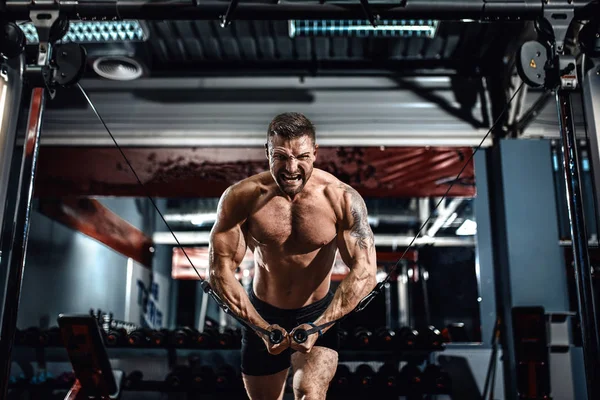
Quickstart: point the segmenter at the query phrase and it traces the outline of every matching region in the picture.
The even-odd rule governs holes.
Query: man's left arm
[[[364,201],[355,189],[343,184],[342,211],[342,217],[338,227],[337,244],[343,261],[349,268],[349,272],[340,283],[329,306],[322,315],[313,322],[317,327],[329,322],[338,320],[355,309],[359,302],[373,290],[377,283],[376,278],[377,267],[376,262],[376,252],[373,234],[368,222],[367,208]],[[290,347],[303,352],[309,351],[318,337],[316,333],[303,344],[292,343]],[[330,326],[322,329],[323,333],[332,327]],[[300,326],[306,329],[305,325]]]
[[[349,268],[349,272],[340,283],[328,308],[313,324],[320,325],[337,320],[354,310],[360,301],[371,292],[376,285],[376,274],[377,270],[376,257],[376,252],[373,233],[368,222],[368,215],[367,208],[363,199],[356,190],[347,185],[343,185],[344,191],[342,203],[342,219],[339,224],[337,242],[341,258]]]

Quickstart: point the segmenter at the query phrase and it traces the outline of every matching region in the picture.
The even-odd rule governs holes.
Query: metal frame
[[[600,344],[593,289],[584,214],[579,162],[570,96],[570,92],[559,89],[556,94],[556,98],[562,139],[561,149],[564,167],[564,175],[567,192],[568,205],[577,289],[578,306],[584,353],[588,399],[598,399],[600,395]]]
[[[24,61],[23,57],[19,57],[9,64],[0,68],[0,188],[4,189],[8,186],[8,182],[10,178],[11,163],[16,136],[16,130],[19,111],[19,107],[12,107],[13,104],[20,104],[22,91],[22,76],[24,68]],[[6,190],[0,190],[0,230],[3,225],[3,213],[8,195]],[[0,321],[3,315],[0,311]]]
[[[83,1],[55,0],[53,5],[70,20],[75,19],[99,19],[186,20],[223,20],[230,5],[228,2],[212,1],[178,0],[167,1],[143,0]],[[468,1],[447,1],[423,0],[421,1],[404,1],[400,4],[392,2],[385,4],[370,4],[370,11],[381,19],[421,19],[454,20],[466,19],[488,21],[506,21],[529,20],[544,16],[545,1],[525,0],[518,2],[508,0],[490,2],[482,0]],[[364,19],[365,9],[361,3],[320,3],[282,2],[277,4],[257,1],[240,3],[235,8],[235,20],[340,19]],[[5,9],[10,18],[18,20],[29,20],[30,10],[40,3],[30,0],[4,0],[4,7],[0,6],[0,10]],[[587,18],[597,11],[598,5],[588,0],[572,0],[567,6],[573,9],[575,18]],[[42,7],[48,3],[41,3]]]
[[[23,151],[19,184],[19,188],[17,192],[16,209],[13,222],[13,234],[11,238],[2,238],[12,243],[11,250],[6,256],[6,262],[8,266],[8,274],[6,288],[6,294],[0,335],[1,339],[0,344],[0,397],[5,398],[7,393],[12,357],[12,350],[17,322],[17,316],[26,257],[31,215],[31,204],[35,179],[35,173],[38,156],[39,142],[43,113],[45,106],[46,88],[34,88],[32,92],[26,136]],[[18,107],[18,103],[10,105]]]
[[[31,93],[29,112],[23,146],[20,173],[17,185],[15,204],[15,210],[12,221],[12,230],[2,240],[1,247],[9,249],[2,261],[7,267],[6,289],[5,300],[2,311],[3,315],[0,327],[0,398],[6,398],[8,389],[12,359],[12,351],[14,343],[24,270],[26,261],[31,215],[31,209],[38,157],[40,135],[47,94],[53,97],[53,91],[48,89],[45,83],[30,85]],[[40,71],[42,77],[42,69],[50,63],[54,44],[51,39],[51,30],[60,13],[53,6],[48,8],[31,10],[30,17],[36,21],[36,26],[38,30],[39,40],[37,63],[33,68]],[[6,103],[2,105],[10,111],[20,108],[20,101],[10,104]],[[20,80],[22,81],[27,70],[27,66],[20,70]],[[43,77],[40,82],[45,82]],[[0,100],[6,102],[6,98]]]
[[[492,2],[474,1],[439,2],[431,0],[415,1],[395,5],[370,4],[372,13],[382,19],[408,18],[413,19],[430,18],[442,20],[470,19],[484,21],[532,20],[543,17],[554,23],[556,42],[554,51],[561,63],[567,24],[558,22],[557,14],[578,19],[600,14],[600,4],[588,1],[559,1],[551,3],[542,0],[504,1]],[[8,287],[2,323],[0,353],[0,397],[5,397],[8,385],[12,350],[28,238],[31,204],[40,134],[46,92],[46,88],[36,87],[33,91],[28,126],[17,195],[18,199],[12,238],[2,238],[11,241],[12,249],[9,255]],[[587,243],[581,204],[581,189],[574,136],[573,120],[570,115],[570,95],[561,87],[557,95],[557,103],[564,149],[563,158],[568,170],[565,175],[565,183],[568,189],[573,245],[576,263],[579,300],[589,398],[598,398],[600,384],[598,373],[599,348],[597,326],[590,290],[591,273],[587,256]],[[88,1],[55,0],[48,2],[9,0],[0,2],[0,10],[7,19],[26,20],[42,11],[69,19],[113,19],[178,20],[215,19],[227,14],[228,3],[224,2],[184,0],[164,1],[140,0]],[[362,4],[242,3],[235,7],[235,19],[361,19],[366,14]],[[516,396],[516,380],[514,376],[514,355],[509,314],[510,292],[505,271],[497,276],[504,329],[504,347],[506,388],[509,398]],[[505,262],[501,251],[506,245],[506,229],[502,227],[502,214],[498,212],[498,219],[494,224],[496,250],[494,256],[495,271],[502,270]],[[590,94],[586,98],[588,105],[583,107],[594,122],[594,111],[598,111],[598,101],[591,94],[599,79],[587,77],[585,84]],[[498,168],[493,163],[499,161],[498,146],[493,146],[490,161],[492,182],[496,182]],[[501,181],[491,192],[496,200],[502,197]],[[593,149],[594,166],[600,165],[597,140]],[[49,57],[39,57],[38,65],[47,63]],[[492,209],[501,210],[503,205],[497,203]],[[596,141],[597,125],[592,135]],[[600,188],[596,181],[596,191]]]
[[[20,104],[22,92],[22,76],[24,68],[24,61],[23,57],[19,57],[6,65],[0,67],[0,241],[4,237],[11,234],[9,224],[4,225],[4,215],[6,211],[14,207],[14,195],[7,190],[10,184],[13,155],[13,150],[15,146],[17,124],[19,112],[19,107],[14,107],[13,104]],[[0,276],[0,292],[2,296],[0,299],[0,322],[3,318],[5,285],[5,276]],[[5,261],[8,257],[2,257],[3,251],[8,253],[9,249],[2,245],[0,248],[0,271],[6,270],[7,266]]]

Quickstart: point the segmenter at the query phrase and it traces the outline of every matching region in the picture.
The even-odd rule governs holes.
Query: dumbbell
[[[185,390],[189,386],[191,375],[191,370],[189,366],[179,365],[173,368],[165,378],[165,383],[168,389],[176,391]]]
[[[133,389],[138,388],[143,380],[143,374],[142,372],[138,370],[134,370],[134,371],[127,375],[124,381],[124,387],[129,390]]]
[[[429,394],[446,394],[451,393],[451,379],[448,373],[443,370],[439,365],[431,364],[424,369],[422,376],[422,382],[424,391]]]
[[[375,374],[373,368],[367,364],[360,364],[356,369],[354,373],[354,377],[355,387],[360,390],[367,390],[372,388],[374,384],[374,378]]]
[[[241,338],[238,338],[238,336],[234,330],[230,328],[226,328],[223,332],[217,333],[217,344],[219,348],[224,349],[230,349],[238,347],[241,342]]]
[[[169,336],[169,344],[174,347],[179,348],[187,348],[196,347],[198,342],[198,337],[199,335],[197,331],[189,327],[181,327],[171,332]]]
[[[127,338],[127,342],[129,346],[138,347],[145,347],[149,345],[149,331],[146,329],[136,329],[129,334]]]
[[[389,362],[385,362],[379,369],[376,374],[375,381],[377,388],[382,390],[389,394],[392,393],[397,393],[399,386],[399,371],[396,365]]]
[[[153,347],[164,347],[167,343],[169,335],[169,331],[165,329],[161,329],[163,330],[152,330],[148,332],[148,341],[150,346]]]
[[[433,326],[429,326],[419,331],[419,338],[418,342],[420,348],[425,349],[437,349],[441,347],[444,343],[444,339],[440,331]]]
[[[417,347],[419,338],[419,332],[415,330],[410,327],[403,327],[398,330],[397,341],[398,347],[404,349],[413,349]]]
[[[223,364],[216,369],[215,374],[216,378],[215,381],[216,385],[216,389],[220,391],[233,391],[239,388],[241,382],[240,381],[235,370],[232,366],[227,364]]]
[[[128,335],[126,330],[122,328],[114,329],[110,328],[106,334],[105,338],[107,346],[123,346],[127,344]]]
[[[218,347],[217,340],[218,342],[218,330],[211,328],[206,328],[201,332],[194,329],[190,335],[189,341],[191,348],[206,349],[210,349]]]
[[[342,364],[338,364],[335,374],[330,384],[330,387],[333,393],[340,392],[346,392],[350,390],[352,379],[352,375],[348,366]]]
[[[396,332],[388,327],[379,327],[375,332],[373,336],[373,347],[378,350],[393,350],[396,346]]]
[[[357,327],[353,332],[351,341],[353,349],[358,350],[365,350],[369,348],[371,343],[372,333],[371,331],[363,327]]]
[[[198,363],[191,366],[191,384],[193,389],[205,393],[209,393],[214,391],[216,383],[216,376],[214,370],[209,366]]]
[[[422,373],[420,369],[415,365],[410,362],[403,367],[399,373],[399,381],[400,379],[403,394],[407,394],[410,395],[422,392]]]

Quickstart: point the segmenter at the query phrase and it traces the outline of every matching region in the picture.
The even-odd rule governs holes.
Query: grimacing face
[[[312,140],[309,136],[303,136],[289,140],[275,135],[269,141],[266,146],[267,155],[271,174],[279,187],[284,193],[292,198],[301,191],[305,186],[312,173],[318,145],[314,144]]]

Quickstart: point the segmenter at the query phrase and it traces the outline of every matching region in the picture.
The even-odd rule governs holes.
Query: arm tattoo
[[[359,248],[363,250],[372,249],[374,245],[374,238],[368,222],[367,210],[363,200],[356,190],[346,185],[342,185],[346,193],[350,194],[350,203],[352,219],[351,234],[352,237],[356,238]]]

